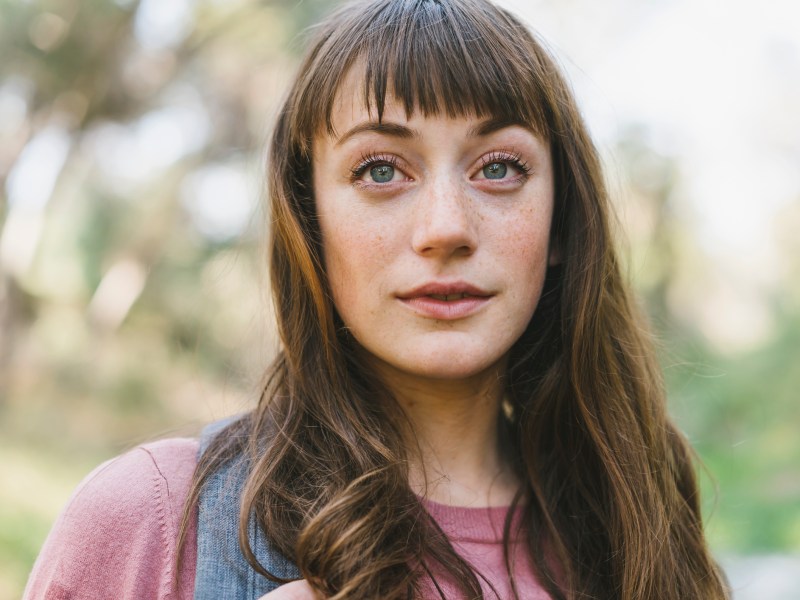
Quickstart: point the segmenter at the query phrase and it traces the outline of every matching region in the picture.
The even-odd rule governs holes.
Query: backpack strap
[[[255,600],[280,586],[253,570],[239,548],[238,533],[241,497],[245,482],[250,470],[248,457],[240,456],[223,465],[209,477],[200,495],[198,505],[197,548],[197,560],[194,600],[218,600],[223,597],[238,600]],[[301,577],[298,568],[270,544],[255,518],[251,515],[248,526],[248,538],[256,559],[270,572],[285,579],[297,579]],[[198,457],[204,453],[213,439],[242,416],[237,416],[207,425],[201,435]]]

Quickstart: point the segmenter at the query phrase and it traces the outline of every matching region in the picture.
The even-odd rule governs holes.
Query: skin
[[[283,585],[275,590],[261,597],[260,600],[319,600],[319,596],[317,596],[306,580],[299,580]]]
[[[326,268],[335,305],[347,328],[363,348],[365,360],[391,388],[412,423],[408,446],[417,449],[410,468],[412,490],[438,503],[465,506],[502,506],[510,503],[519,485],[503,460],[497,433],[508,352],[527,327],[539,300],[548,264],[557,261],[548,240],[553,208],[553,177],[549,144],[525,125],[493,122],[487,118],[409,115],[390,95],[381,121],[363,105],[362,70],[353,68],[335,98],[333,115],[334,135],[318,135],[313,141],[313,188],[322,235]],[[466,282],[488,292],[488,299],[462,318],[435,319],[402,299],[408,291],[428,282]],[[302,580],[264,596],[270,600],[314,598],[311,588]]]

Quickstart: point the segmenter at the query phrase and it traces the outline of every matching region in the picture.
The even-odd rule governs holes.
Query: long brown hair
[[[364,69],[364,100],[380,119],[389,93],[403,104],[408,114],[493,117],[526,122],[550,144],[556,180],[555,206],[551,236],[561,262],[548,270],[544,292],[529,327],[511,351],[505,388],[512,407],[502,429],[515,471],[524,485],[514,504],[522,504],[528,546],[539,578],[554,599],[707,600],[727,598],[726,588],[705,543],[690,448],[666,415],[663,385],[649,340],[622,276],[610,235],[609,203],[598,158],[567,84],[541,43],[513,16],[485,0],[365,0],[342,7],[315,29],[312,43],[282,109],[272,139],[269,164],[271,215],[270,269],[282,349],[268,373],[258,407],[218,436],[200,460],[186,510],[183,532],[208,475],[235,456],[249,454],[253,465],[243,494],[240,545],[254,568],[273,579],[257,562],[244,535],[247,516],[253,513],[276,548],[296,563],[311,585],[327,598],[410,598],[418,594],[421,577],[435,562],[459,582],[468,598],[483,597],[476,573],[456,553],[408,486],[408,453],[401,434],[403,415],[390,393],[363,363],[333,304],[325,273],[311,177],[313,136],[332,132],[331,117],[334,98],[346,73],[357,64]],[[508,559],[511,518],[506,522],[505,545]]]

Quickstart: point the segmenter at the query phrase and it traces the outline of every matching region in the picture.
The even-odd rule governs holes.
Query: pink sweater
[[[196,556],[196,522],[191,522],[177,587],[174,586],[177,538],[184,504],[196,462],[198,442],[191,439],[171,439],[141,446],[98,467],[78,487],[50,533],[31,573],[24,598],[53,600],[130,598],[190,600],[193,596]],[[468,508],[447,506],[428,502],[427,507],[460,554],[483,576],[487,577],[501,599],[512,598],[503,558],[502,543],[502,525],[506,512],[505,508]],[[550,598],[537,582],[523,544],[512,540],[514,571],[521,599],[544,600]],[[458,598],[452,585],[440,572],[435,574],[447,598]],[[497,597],[479,575],[486,599]],[[424,598],[439,598],[432,586]]]

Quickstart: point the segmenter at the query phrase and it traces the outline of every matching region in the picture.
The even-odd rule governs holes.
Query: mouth
[[[409,299],[427,297],[442,301],[456,301],[468,298],[490,298],[493,294],[474,285],[466,282],[457,281],[455,282],[432,282],[424,284],[406,292],[399,293],[397,298],[404,299]]]
[[[470,297],[481,297],[479,296],[473,296],[467,293],[455,293],[453,294],[428,294],[427,297],[432,298],[438,300],[445,301],[449,302],[459,300]]]
[[[451,321],[461,319],[470,316],[488,304],[495,295],[476,286],[462,282],[445,283],[433,282],[419,287],[405,293],[398,294],[398,299],[404,304],[413,310],[418,316],[438,320]]]

